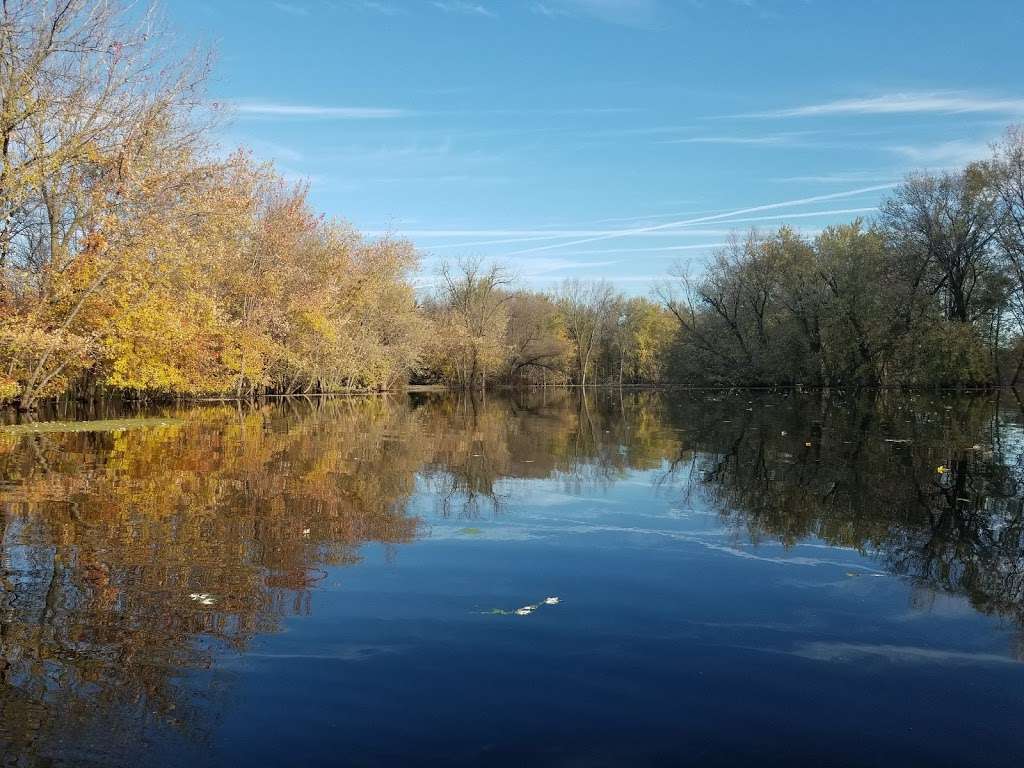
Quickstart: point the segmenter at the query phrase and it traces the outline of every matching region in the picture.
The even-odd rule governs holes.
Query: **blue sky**
[[[218,60],[210,95],[233,106],[233,119],[223,130],[224,144],[246,144],[291,177],[309,179],[314,205],[374,236],[387,232],[410,237],[422,251],[425,281],[442,259],[478,256],[506,261],[524,284],[546,288],[568,277],[607,278],[629,293],[642,293],[681,259],[698,266],[733,231],[789,223],[810,234],[830,223],[868,214],[909,168],[943,169],[987,154],[987,146],[1008,124],[1024,121],[1024,2],[1017,0],[371,0],[165,0],[165,8],[181,37],[216,47]]]

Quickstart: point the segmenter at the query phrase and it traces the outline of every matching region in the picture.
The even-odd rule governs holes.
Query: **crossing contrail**
[[[515,237],[497,240],[445,243],[437,245],[423,246],[423,250],[431,252],[444,249],[461,248],[555,240],[574,236],[566,230],[554,231],[544,235],[535,235]],[[876,210],[875,206],[824,210],[788,214],[779,214],[728,220],[725,224],[741,223],[782,219],[810,218],[855,213],[864,213]],[[447,231],[422,230],[400,233],[407,237],[437,236],[451,233]],[[617,233],[619,230],[599,230],[595,231],[577,231],[575,236],[597,236]],[[690,235],[703,234],[723,234],[715,230],[685,230],[682,234]],[[657,233],[661,235],[671,235],[676,233],[669,231]],[[369,235],[377,235],[376,231],[370,231]],[[730,215],[738,215],[734,212]]]
[[[834,193],[739,209],[725,213],[650,226],[617,231],[572,241],[529,248],[504,254],[505,257],[522,255],[623,237],[627,237],[662,230],[723,219],[744,214],[853,196],[892,188],[898,186],[898,181],[886,184],[870,186],[844,192]]]

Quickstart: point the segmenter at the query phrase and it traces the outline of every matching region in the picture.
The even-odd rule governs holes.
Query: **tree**
[[[441,286],[432,308],[438,328],[435,338],[434,351],[435,364],[464,389],[485,385],[488,376],[498,372],[505,360],[510,279],[502,266],[495,264],[486,267],[481,260],[463,260],[455,268],[445,263],[440,268]]]
[[[702,275],[694,279],[683,265],[676,269],[674,280],[659,287],[659,296],[666,307],[679,321],[683,343],[694,347],[696,354],[688,361],[693,367],[687,375],[709,377],[723,382],[757,384],[774,383],[785,375],[781,366],[789,363],[781,337],[781,322],[786,315],[780,302],[783,248],[752,230],[744,239],[733,237],[725,248],[716,253]]]
[[[558,306],[551,297],[543,293],[524,291],[517,291],[511,295],[508,305],[508,319],[506,345],[508,352],[507,368],[510,382],[517,382],[527,373],[541,371],[544,381],[555,380],[564,376],[565,360],[569,350]]]
[[[911,303],[886,276],[891,257],[884,234],[877,227],[865,227],[859,219],[850,224],[828,227],[814,241],[816,267],[827,295],[822,312],[823,363],[832,384],[877,385],[884,382],[886,365],[891,356],[896,330],[905,308],[910,308],[910,321],[915,316]]]
[[[0,256],[7,312],[2,333],[10,360],[6,380],[18,382],[22,408],[31,408],[40,396],[60,389],[87,363],[95,348],[98,293],[112,277],[137,269],[153,245],[152,225],[173,216],[182,189],[195,180],[181,166],[196,148],[198,135],[192,115],[205,75],[205,65],[187,57],[182,63],[169,58],[165,34],[149,12],[139,22],[127,6],[103,0],[10,0],[0,10]]]
[[[931,293],[940,297],[945,318],[951,321],[964,323],[972,321],[987,307],[978,307],[985,283],[995,270],[992,246],[998,231],[996,198],[983,167],[974,164],[963,171],[938,175],[912,174],[881,209],[881,221],[901,254],[926,281]]]
[[[576,280],[566,280],[558,293],[558,301],[567,335],[573,348],[576,364],[577,380],[581,387],[586,387],[588,374],[601,342],[609,332],[614,319],[613,314],[617,298],[610,284],[603,281],[586,283]]]
[[[1016,323],[1018,338],[1024,337],[1024,126],[1018,125],[1008,129],[1000,142],[996,144],[989,166],[999,208],[996,235],[1000,256],[1010,282],[1008,301],[1011,316]],[[1012,385],[1017,383],[1024,368],[1024,355],[1019,355],[1011,380]]]
[[[621,309],[613,336],[617,378],[620,387],[626,381],[635,384],[649,384],[662,383],[664,376],[664,365],[669,353],[669,346],[675,335],[676,327],[673,317],[666,309],[643,297],[632,297],[621,302]]]

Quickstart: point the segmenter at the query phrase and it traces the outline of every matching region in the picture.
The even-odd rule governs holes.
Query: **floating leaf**
[[[545,605],[558,605],[560,602],[560,598],[556,596],[548,596],[538,603],[525,605],[512,611],[496,608],[490,610],[484,613],[492,615],[514,615],[525,616],[530,615]]]

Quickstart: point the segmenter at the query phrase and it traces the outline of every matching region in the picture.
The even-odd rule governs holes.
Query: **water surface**
[[[889,394],[854,399],[808,394],[589,395],[550,391],[480,399],[443,395],[281,401],[256,407],[220,406],[49,413],[59,424],[0,432],[0,766],[647,765],[1011,766],[1024,755],[1024,410],[1011,396],[930,397]]]

